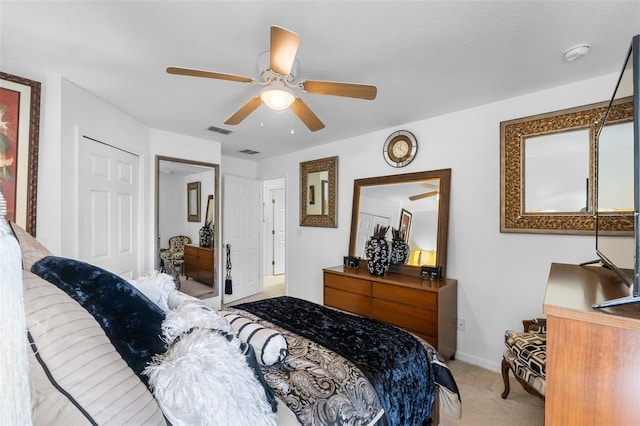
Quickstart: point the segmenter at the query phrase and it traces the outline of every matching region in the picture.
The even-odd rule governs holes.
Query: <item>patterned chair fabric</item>
[[[168,262],[164,263],[161,266],[161,272],[163,272],[171,276],[172,276],[174,282],[176,286],[176,290],[180,290],[181,287],[180,278],[179,274],[174,265],[172,262]]]
[[[184,262],[184,245],[191,242],[190,237],[180,235],[169,238],[169,248],[161,248],[159,254],[161,262],[163,268],[166,268],[167,263],[171,263],[174,267],[181,266]]]
[[[523,320],[524,332],[517,332],[509,330],[505,331],[505,344],[507,348],[503,354],[502,367],[502,372],[505,388],[501,398],[506,398],[510,390],[508,372],[512,371],[516,379],[526,391],[544,400],[546,388],[546,320],[542,319]]]

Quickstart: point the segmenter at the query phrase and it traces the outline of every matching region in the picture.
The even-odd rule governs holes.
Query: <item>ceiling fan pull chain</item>
[[[290,108],[291,116],[291,130],[290,134],[294,135],[293,134],[295,133],[293,125],[294,123],[294,117],[293,110],[294,109]]]
[[[263,102],[261,102],[260,107],[260,127],[264,127],[263,118]]]

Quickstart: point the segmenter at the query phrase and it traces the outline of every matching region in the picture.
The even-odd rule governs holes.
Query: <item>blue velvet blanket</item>
[[[343,313],[323,306],[300,299],[285,296],[233,306],[254,314],[276,325],[320,344],[345,357],[361,369],[374,386],[385,411],[387,423],[393,425],[419,425],[429,419],[435,396],[434,391],[434,373],[425,347],[412,335],[398,328],[360,317]]]
[[[53,256],[47,256],[35,263],[32,267],[31,271],[64,291],[95,317],[116,349],[125,361],[144,383],[148,385],[148,379],[142,372],[152,357],[165,351],[165,345],[161,338],[161,326],[165,313],[138,290],[121,277],[98,267],[76,260]]]

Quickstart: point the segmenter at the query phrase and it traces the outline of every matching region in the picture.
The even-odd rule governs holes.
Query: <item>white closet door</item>
[[[365,246],[368,239],[373,235],[373,231],[376,225],[390,226],[390,217],[382,216],[360,212],[358,219],[358,223],[356,245],[356,256],[366,259]]]
[[[139,187],[139,157],[130,153],[87,137],[83,136],[81,140],[80,157],[81,246],[80,251],[81,260],[103,268],[127,278],[132,278],[139,270],[138,241],[139,229],[138,195]]]

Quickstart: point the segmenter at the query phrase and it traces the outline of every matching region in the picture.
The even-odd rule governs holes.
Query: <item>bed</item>
[[[41,387],[33,392],[42,409],[34,418],[34,424],[60,424],[80,419],[87,424],[131,423],[188,425],[195,424],[412,425],[431,424],[438,405],[456,416],[460,411],[460,396],[453,377],[440,356],[428,343],[398,328],[292,297],[282,297],[238,305],[220,312],[205,303],[176,291],[171,276],[155,273],[138,280],[127,281],[97,267],[71,259],[52,256],[42,248],[24,248],[25,235],[17,235],[23,249],[23,264],[25,268],[25,302],[33,356],[30,362],[37,371]],[[89,399],[83,394],[102,386],[113,377],[94,364],[107,355],[101,353],[86,362],[87,354],[95,349],[81,336],[71,344],[63,341],[78,331],[73,329],[78,317],[83,325],[92,320],[99,324],[99,346],[106,349],[109,342],[114,350],[107,351],[121,373],[127,376]],[[242,320],[256,336],[263,334],[269,337],[255,343],[233,327],[233,318]],[[75,414],[50,413],[60,405],[47,394],[52,388]],[[86,346],[75,359],[60,359],[65,349],[78,346],[79,342]],[[92,367],[85,376],[68,381],[69,364],[75,375],[82,373],[78,359]],[[275,361],[264,362],[268,350],[275,347]],[[74,313],[53,313],[60,306]],[[114,414],[104,413],[110,410],[120,410]]]

